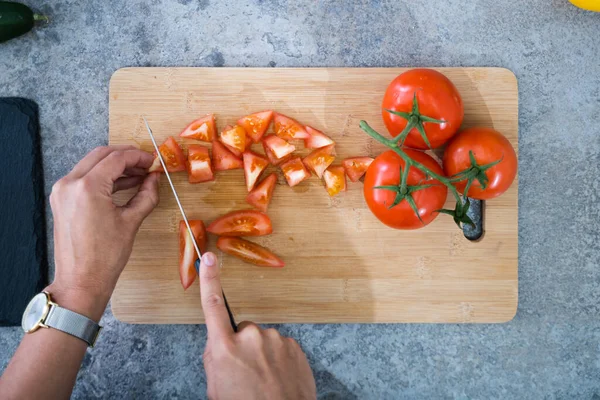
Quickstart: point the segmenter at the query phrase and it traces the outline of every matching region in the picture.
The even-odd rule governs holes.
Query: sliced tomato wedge
[[[245,261],[245,262],[264,267],[282,267],[286,264],[282,260],[266,248],[246,240],[238,238],[226,237],[220,237],[217,242],[217,247],[223,252]]]
[[[198,258],[195,248],[184,221],[182,220],[179,224],[179,245],[180,249],[179,256],[179,270],[181,283],[184,289],[184,290],[191,286],[197,275],[195,268],[195,262]],[[202,252],[206,252],[207,236],[203,222],[200,220],[188,220],[200,251]]]
[[[277,177],[275,173],[272,173],[255,187],[246,197],[246,201],[251,205],[263,212],[266,212],[269,204],[271,200],[277,181]]]
[[[296,147],[286,141],[275,135],[269,135],[263,139],[263,147],[265,148],[265,152],[269,152],[276,159],[281,159],[295,151]]]
[[[209,151],[207,147],[200,145],[188,145],[188,156],[187,167],[189,182],[192,183],[197,183],[209,181],[212,181],[214,178]]]
[[[237,124],[245,129],[247,135],[254,143],[258,143],[261,139],[264,134],[267,130],[273,118],[273,110],[269,110],[248,115],[239,119],[237,122]]]
[[[180,133],[180,137],[185,138],[198,140],[202,141],[211,142],[214,140],[216,133],[216,127],[214,114],[208,114],[206,116],[193,121]]]
[[[243,159],[245,179],[248,192],[252,191],[259,177],[269,164],[267,158],[261,156],[249,150],[243,153]]]
[[[284,175],[289,186],[292,187],[298,184],[312,175],[306,168],[299,156],[288,161],[281,165],[281,168]]]
[[[208,232],[221,236],[257,236],[266,235],[272,233],[272,224],[270,218],[265,214],[259,211],[253,210],[242,210],[228,213],[214,221],[206,228]]]
[[[324,172],[323,177],[328,194],[332,197],[338,194],[342,191],[347,191],[346,176],[345,171],[343,166],[338,165],[336,166],[331,166]]]
[[[243,152],[246,148],[246,134],[245,129],[238,125],[232,127],[228,125],[223,132],[222,131],[219,140],[233,153],[239,157]]]
[[[342,164],[348,177],[349,177],[352,182],[357,182],[366,172],[369,166],[374,160],[373,158],[369,157],[354,157],[343,160]]]
[[[173,137],[169,137],[164,143],[159,146],[159,150],[167,167],[168,172],[177,172],[186,170],[186,159],[184,154],[178,143],[177,143]],[[159,157],[155,154],[156,156],[148,172],[164,172]]]
[[[311,149],[315,149],[324,147],[329,145],[336,144],[331,138],[320,131],[310,127],[311,126],[305,126],[305,129],[310,136],[310,138],[304,140],[305,148]]]
[[[334,145],[331,145],[315,150],[303,159],[304,164],[320,178],[321,178],[325,170],[332,164],[335,159]]]
[[[243,163],[241,159],[237,157],[231,152],[221,143],[217,141],[213,141],[212,153],[212,157],[213,165],[215,171],[221,171],[225,170],[238,169],[243,167]]]
[[[281,138],[285,140],[298,139],[307,139],[311,137],[306,131],[302,125],[295,120],[284,115],[278,113],[274,113],[274,126],[275,134]]]

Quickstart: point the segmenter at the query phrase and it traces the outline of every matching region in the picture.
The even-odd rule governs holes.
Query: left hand
[[[153,160],[153,156],[132,146],[110,146],[96,148],[78,163],[69,174],[55,184],[49,199],[54,217],[55,279],[48,290],[58,304],[81,312],[94,319],[100,318],[120,275],[130,256],[135,236],[142,222],[159,203],[158,190],[159,173],[146,173]],[[119,207],[114,204],[112,194],[117,191],[132,188],[141,184],[138,192],[126,205]]]

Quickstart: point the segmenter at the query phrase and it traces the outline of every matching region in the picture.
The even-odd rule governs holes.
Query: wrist
[[[50,294],[52,301],[62,307],[85,316],[96,322],[99,322],[110,298],[110,293],[102,291],[86,290],[66,287],[59,282],[55,281],[43,290]]]

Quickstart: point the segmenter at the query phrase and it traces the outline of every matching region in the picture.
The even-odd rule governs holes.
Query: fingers
[[[137,149],[133,146],[129,145],[116,145],[114,146],[108,146],[98,147],[93,150],[89,153],[78,163],[77,163],[68,176],[72,178],[81,178],[89,172],[101,161],[110,154],[115,151],[121,151]]]
[[[127,177],[122,177],[116,180],[113,185],[113,193],[123,190],[129,189],[139,185],[144,181],[145,177],[143,176],[129,176]]]
[[[98,182],[114,182],[119,178],[128,170],[139,168],[149,168],[151,165],[154,158],[151,154],[138,149],[132,149],[134,150],[114,151],[109,154],[94,166],[87,174],[92,179]]]
[[[200,271],[200,282],[201,300],[210,342],[211,341],[219,341],[231,336],[233,332],[222,294],[222,289],[220,279],[220,274],[216,256],[212,253],[208,252],[202,256]]]
[[[123,208],[123,215],[134,219],[134,223],[139,225],[152,211],[158,204],[159,202],[158,186],[160,175],[159,173],[149,173],[144,179],[137,193]]]
[[[251,326],[257,326],[256,324],[250,321],[243,321],[237,325],[238,328],[238,332],[240,332],[246,328],[250,327]]]

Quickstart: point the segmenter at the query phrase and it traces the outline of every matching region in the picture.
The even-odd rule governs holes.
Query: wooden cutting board
[[[274,234],[254,240],[278,253],[287,262],[284,269],[269,269],[246,264],[228,255],[217,253],[221,263],[224,289],[237,320],[252,320],[260,323],[409,322],[505,322],[515,317],[518,300],[518,208],[517,180],[506,194],[485,204],[485,236],[478,242],[467,241],[449,217],[441,216],[425,228],[415,231],[390,230],[371,215],[362,196],[362,183],[349,183],[349,191],[331,199],[316,176],[291,189],[280,176],[269,211],[274,227]],[[111,144],[132,144],[150,152],[153,148],[141,118],[145,114],[158,141],[177,135],[192,120],[207,113],[216,113],[219,130],[246,114],[267,109],[277,110],[330,135],[337,142],[338,161],[349,156],[377,156],[384,148],[358,129],[362,118],[380,132],[386,133],[379,108],[388,83],[406,68],[321,68],[299,69],[205,68],[126,68],[115,72],[110,83],[110,109],[109,140]],[[182,291],[178,273],[178,235],[179,211],[164,176],[160,186],[161,205],[142,224],[129,262],[120,279],[112,299],[113,314],[122,321],[134,323],[203,323],[198,286]],[[518,144],[518,94],[516,77],[509,70],[498,68],[438,68],[455,83],[465,102],[464,128],[476,125],[491,126],[506,135],[516,149]],[[189,218],[209,222],[229,211],[248,208],[242,169],[218,173],[215,182],[189,185],[186,173],[174,174],[174,181]],[[216,251],[216,237],[211,237],[209,249]],[[454,206],[450,195],[445,208]],[[129,194],[119,195],[122,202]]]

